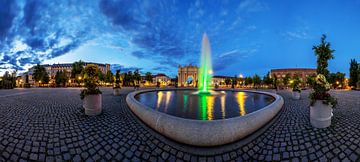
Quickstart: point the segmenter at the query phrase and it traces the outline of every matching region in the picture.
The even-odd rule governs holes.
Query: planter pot
[[[293,91],[292,94],[292,98],[296,100],[299,100],[301,97],[301,92]]]
[[[324,105],[322,100],[316,100],[316,101],[313,106],[310,106],[310,122],[313,127],[318,128],[325,128],[330,126],[331,124],[331,119],[333,115],[332,110],[332,106],[325,104]]]
[[[120,92],[121,88],[115,88],[113,89],[113,93],[115,96],[119,96],[120,94]]]
[[[102,96],[101,94],[97,94],[95,95],[87,95],[83,100],[83,107],[85,110],[85,114],[91,116],[100,114],[102,110]]]

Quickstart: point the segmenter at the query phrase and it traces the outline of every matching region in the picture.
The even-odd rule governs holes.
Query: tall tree
[[[252,85],[253,83],[253,78],[251,77],[246,77],[245,80],[245,85]]]
[[[284,86],[288,86],[290,79],[290,75],[288,72],[288,75],[287,73],[283,79],[283,82]]]
[[[34,80],[39,83],[42,83],[47,84],[49,81],[49,77],[46,71],[45,67],[44,67],[41,65],[37,64],[34,68],[33,75]]]
[[[65,86],[67,81],[68,81],[68,79],[66,71],[57,71],[56,75],[55,76],[55,80],[56,86]]]
[[[231,83],[231,79],[227,77],[226,79],[225,77],[225,82],[226,86],[229,86]]]
[[[151,83],[153,79],[152,74],[149,72],[148,71],[145,75],[145,80]]]
[[[326,41],[326,36],[324,33],[321,38],[321,42],[319,45],[313,46],[313,48],[314,52],[317,57],[317,73],[320,74],[324,75],[328,80],[329,76],[329,72],[327,68],[328,66],[328,62],[329,60],[334,58],[333,53],[336,51],[332,49],[330,43]]]
[[[134,82],[136,82],[136,85],[139,86],[140,84],[141,77],[140,73],[138,69],[136,69],[134,73]]]
[[[255,87],[258,87],[259,86],[261,82],[261,79],[256,73],[253,77],[253,82]]]
[[[359,69],[360,64],[358,63],[357,62],[355,59],[351,59],[349,73],[350,77],[349,82],[349,86],[356,87],[356,85],[360,76],[359,77],[360,73],[359,75],[360,67]]]
[[[105,78],[105,82],[108,83],[113,83],[114,82],[114,78],[113,73],[109,70],[106,75]]]
[[[79,60],[79,61],[73,63],[72,66],[71,76],[72,78],[76,78],[80,75],[81,75],[84,69],[84,67],[85,63],[83,61]]]
[[[237,76],[235,74],[234,77],[232,79],[232,88],[235,88],[235,86],[237,83]]]
[[[263,81],[265,85],[272,85],[273,81],[273,80],[270,76],[270,72],[269,72],[263,77]]]

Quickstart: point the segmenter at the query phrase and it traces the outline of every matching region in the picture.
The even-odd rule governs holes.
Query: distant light
[[[69,83],[71,83],[71,80],[68,80]]]
[[[82,79],[79,75],[78,79],[81,80]]]
[[[243,75],[241,74],[238,76],[241,78],[243,78]]]

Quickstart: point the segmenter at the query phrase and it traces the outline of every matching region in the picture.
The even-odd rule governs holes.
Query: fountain
[[[211,82],[213,72],[212,70],[211,57],[211,53],[210,44],[207,36],[205,32],[203,35],[202,41],[201,58],[200,64],[199,75],[198,85],[199,93],[210,93],[209,90],[210,80]]]
[[[230,143],[243,138],[249,135],[265,125],[279,112],[284,102],[281,96],[272,93],[246,90],[221,90],[211,90],[210,86],[213,73],[211,61],[211,53],[209,39],[204,32],[202,39],[202,43],[198,83],[198,90],[190,88],[157,89],[136,91],[129,94],[126,99],[128,105],[132,112],[146,124],[161,134],[181,143],[198,146],[215,146]]]

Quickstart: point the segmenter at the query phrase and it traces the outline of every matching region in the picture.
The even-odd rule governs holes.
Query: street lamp
[[[78,80],[81,80],[82,79],[80,75],[78,78]]]

